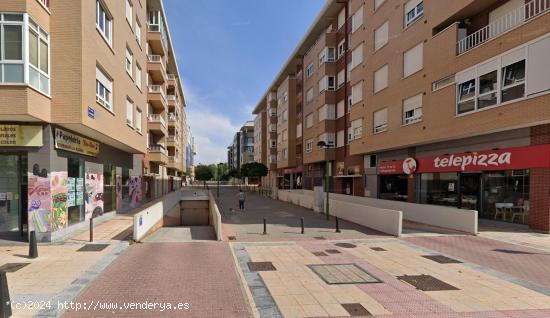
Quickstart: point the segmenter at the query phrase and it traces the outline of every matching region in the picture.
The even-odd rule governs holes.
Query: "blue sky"
[[[186,96],[188,120],[195,138],[198,152],[196,163],[212,163],[226,161],[226,149],[232,139],[233,135],[245,121],[253,119],[251,112],[323,6],[326,0],[164,0],[166,13]]]

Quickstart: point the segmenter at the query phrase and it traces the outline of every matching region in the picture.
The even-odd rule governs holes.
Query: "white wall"
[[[210,225],[212,225],[215,231],[217,240],[221,241],[223,236],[222,233],[222,228],[221,215],[218,208],[216,201],[210,190],[208,194],[209,201]]]
[[[133,234],[133,238],[135,241],[139,241],[152,231],[154,231],[159,225],[162,226],[163,215],[176,205],[179,205],[180,200],[182,197],[182,192],[180,189],[179,191],[175,191],[141,207],[141,211],[134,215],[133,223],[134,229]]]
[[[279,189],[277,195],[279,200],[287,202],[304,207],[309,209],[313,209],[314,203],[313,191],[309,190],[283,190]]]

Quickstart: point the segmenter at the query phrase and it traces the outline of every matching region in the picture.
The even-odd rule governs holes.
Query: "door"
[[[460,208],[464,209],[480,211],[481,195],[481,173],[461,173],[460,178]]]
[[[22,219],[27,214],[22,212],[20,197],[20,180],[19,176],[20,166],[20,155],[0,154],[0,234],[7,234],[9,235],[21,232],[23,223]]]

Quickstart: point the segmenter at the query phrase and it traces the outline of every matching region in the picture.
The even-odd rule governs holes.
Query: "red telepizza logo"
[[[403,167],[402,165],[403,171],[404,173],[408,175],[414,174],[417,169],[417,163],[415,159],[413,158],[406,158],[403,162]]]

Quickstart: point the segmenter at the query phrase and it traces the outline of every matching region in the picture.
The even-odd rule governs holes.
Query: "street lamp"
[[[219,199],[219,195],[220,179],[220,167],[224,164],[222,163],[218,163],[217,168],[217,196]]]
[[[320,141],[317,143],[317,147],[325,149],[325,182],[326,202],[326,219],[330,221],[329,206],[329,164],[328,151],[327,151],[329,148],[328,144],[324,141]]]

